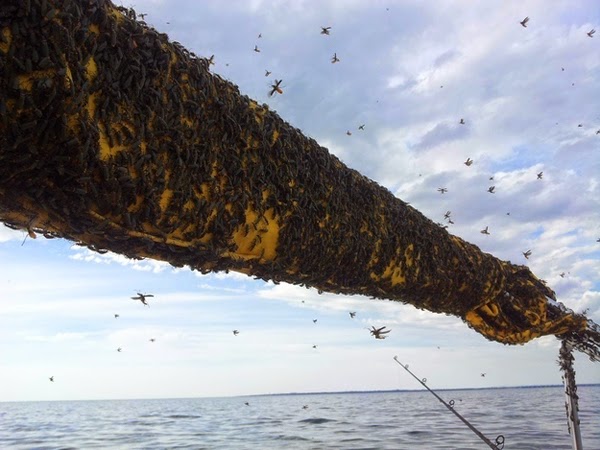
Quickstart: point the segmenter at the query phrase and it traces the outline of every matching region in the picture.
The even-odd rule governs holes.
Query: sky
[[[600,33],[590,38],[586,32],[600,28],[600,5],[586,1],[266,1],[203,1],[137,0],[123,5],[147,14],[144,21],[201,57],[215,56],[212,71],[238,85],[242,93],[264,104],[358,171],[382,185],[452,233],[503,260],[527,265],[554,289],[560,302],[600,323],[600,112],[597,100],[600,89]],[[324,293],[283,283],[277,285],[230,272],[204,275],[153,260],[134,261],[112,253],[101,255],[62,239],[25,238],[25,233],[0,226],[0,401],[197,397],[296,392],[415,389],[422,387],[392,359],[396,356],[433,389],[562,384],[557,361],[559,344],[555,337],[543,337],[521,346],[508,346],[488,341],[457,318],[434,314],[395,302]],[[577,383],[600,383],[600,365],[576,353]],[[371,326],[391,328],[387,340],[376,340],[368,333]],[[130,299],[138,292],[153,294],[148,307]],[[273,80],[282,80],[283,95],[268,96]],[[518,23],[527,16],[531,17],[525,28]],[[321,34],[321,27],[331,27],[329,35]],[[330,63],[335,52],[340,62]],[[443,217],[450,210],[451,224]]]

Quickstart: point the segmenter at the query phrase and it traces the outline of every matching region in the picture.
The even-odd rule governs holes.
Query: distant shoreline
[[[75,402],[98,401],[142,401],[183,400],[204,399],[237,398],[274,397],[281,396],[305,396],[328,395],[374,394],[399,393],[418,393],[427,392],[426,389],[395,389],[391,390],[367,390],[345,391],[325,391],[303,392],[266,393],[260,394],[248,394],[225,396],[180,397],[148,398],[88,399],[46,400],[0,400],[0,404],[5,403],[48,402]],[[555,384],[551,385],[502,386],[467,388],[439,388],[433,389],[437,392],[468,391],[498,390],[517,389],[561,388],[565,387],[560,384]],[[600,383],[589,383],[587,384],[578,384],[578,387],[600,387]]]
[[[350,394],[363,394],[386,393],[399,393],[426,392],[426,389],[404,389],[382,390],[368,390],[346,391],[332,391],[298,392],[275,393],[261,394],[251,394],[235,396],[233,397],[255,397],[278,396],[291,396],[314,395],[327,395]],[[483,387],[461,388],[439,388],[433,389],[437,392],[464,391],[491,390],[516,389],[558,388],[563,388],[563,384],[553,384],[551,385],[536,385],[514,386],[501,386]],[[592,383],[588,384],[578,384],[578,387],[593,387],[600,386],[600,383]]]

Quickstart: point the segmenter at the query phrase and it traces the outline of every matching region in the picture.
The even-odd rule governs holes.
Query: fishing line
[[[448,403],[439,396],[431,389],[426,384],[427,379],[420,380],[414,373],[409,370],[408,365],[404,365],[399,361],[397,356],[394,356],[394,360],[411,375],[433,395],[442,403],[446,406],[446,408],[454,414],[470,429],[493,450],[503,450],[505,439],[503,435],[498,435],[495,440],[495,443],[492,442],[461,415],[453,409],[454,404],[454,400],[452,400]]]

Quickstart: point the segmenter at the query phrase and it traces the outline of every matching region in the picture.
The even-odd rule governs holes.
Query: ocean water
[[[490,448],[427,391],[410,392],[386,392],[288,395],[185,399],[20,402],[0,402],[0,449],[274,449],[395,449],[479,449]],[[447,401],[455,400],[455,409],[492,441],[501,433],[505,438],[505,449],[572,449],[571,440],[567,430],[562,387],[523,388],[439,391],[439,395]],[[600,449],[600,385],[579,387],[581,423],[584,449]]]

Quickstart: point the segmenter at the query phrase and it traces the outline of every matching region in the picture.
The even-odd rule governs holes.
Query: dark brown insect
[[[375,328],[373,325],[370,330],[371,335],[375,337],[375,339],[384,339],[388,336],[383,336],[385,335],[391,331],[392,330],[385,330],[385,326],[379,328]]]
[[[273,96],[275,92],[280,93],[278,94],[283,94],[283,91],[280,86],[282,80],[275,80],[275,83],[271,85],[271,89],[272,88],[269,94],[269,96]]]
[[[27,238],[28,237],[30,237],[32,239],[36,239],[37,237],[36,233],[34,232],[30,226],[28,226],[27,229],[27,233],[21,245],[22,246],[23,246]]]
[[[140,302],[146,306],[149,306],[146,300],[149,297],[154,297],[154,295],[150,294],[143,294],[138,292],[136,297],[131,297],[132,300],[137,300],[142,301]]]

